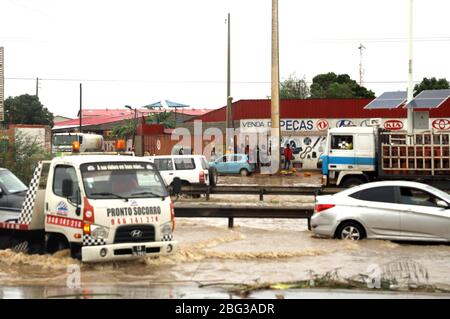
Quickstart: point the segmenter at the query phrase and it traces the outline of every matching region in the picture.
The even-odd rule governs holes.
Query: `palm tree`
[[[124,123],[116,125],[112,130],[112,134],[114,137],[127,139],[132,136],[133,136],[136,130],[137,122],[133,119],[129,119],[124,122]]]
[[[175,128],[175,121],[173,118],[173,112],[168,112],[164,110],[164,111],[156,113],[157,112],[149,114],[147,118],[146,119],[146,123],[149,124],[157,124],[164,125],[164,127],[169,128]]]

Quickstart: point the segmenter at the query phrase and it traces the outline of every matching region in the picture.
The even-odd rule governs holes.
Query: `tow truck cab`
[[[46,247],[48,252],[70,247],[72,255],[86,262],[91,262],[128,259],[150,255],[163,255],[172,253],[177,245],[172,236],[175,225],[173,204],[161,176],[150,162],[130,156],[106,155],[79,155],[54,158],[53,161],[41,163],[30,187],[37,188],[34,200],[27,197],[26,201],[30,201],[34,206],[32,220],[44,222]]]

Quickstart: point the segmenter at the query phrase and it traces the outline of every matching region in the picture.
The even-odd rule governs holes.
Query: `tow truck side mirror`
[[[64,179],[62,182],[62,193],[63,197],[68,198],[73,196],[73,185],[72,181],[68,179]]]
[[[177,177],[173,179],[172,186],[172,190],[174,194],[178,196],[181,192],[181,188],[182,184],[180,178]]]

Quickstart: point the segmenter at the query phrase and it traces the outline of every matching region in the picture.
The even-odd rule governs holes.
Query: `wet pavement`
[[[332,272],[339,278],[357,278],[362,274],[369,274],[377,269],[400,281],[406,279],[416,284],[434,285],[443,289],[450,289],[450,245],[416,244],[412,243],[402,244],[389,241],[369,240],[354,242],[314,238],[307,229],[306,220],[270,219],[237,219],[233,230],[227,229],[227,219],[177,219],[176,239],[180,245],[178,251],[172,256],[117,263],[93,264],[81,264],[69,257],[68,250],[52,255],[32,256],[5,250],[0,252],[0,294],[5,298],[113,298],[118,297],[141,298],[233,298],[240,297],[228,290],[235,284],[275,283],[306,280]],[[363,298],[379,297],[367,292],[319,292],[315,290],[270,290],[253,292],[248,297],[257,298],[311,298],[315,296],[335,298],[359,296]],[[430,295],[406,293],[411,297],[426,298]],[[80,270],[80,277],[74,276],[73,269]],[[449,295],[435,295],[440,297]]]
[[[162,298],[166,299],[193,298],[238,298],[242,296],[229,289],[243,284],[250,285],[317,280],[331,274],[334,279],[351,280],[365,278],[387,278],[393,282],[415,286],[431,286],[450,292],[450,245],[432,244],[399,243],[377,240],[367,240],[356,242],[316,238],[307,229],[307,221],[299,219],[235,219],[235,228],[230,230],[226,218],[178,218],[175,238],[179,243],[178,251],[171,256],[123,262],[92,264],[83,264],[71,258],[68,251],[62,251],[52,255],[28,255],[7,250],[0,251],[0,298]],[[430,294],[406,292],[383,292],[378,289],[358,291],[315,289],[291,289],[287,290],[265,289],[249,293],[248,298],[416,298],[448,298],[450,294]],[[250,177],[220,176],[219,184],[274,185],[319,185],[321,175],[317,172],[299,172],[294,176],[269,176],[255,175]],[[232,203],[251,205],[262,205],[257,195],[211,195],[210,202],[225,205]],[[264,195],[264,204],[294,205],[303,206],[312,204],[313,196],[290,196]],[[205,202],[205,198],[195,199],[183,198],[179,201],[190,201]]]
[[[242,177],[238,175],[220,175],[217,181],[218,185],[236,185],[279,186],[310,186],[320,186],[322,176],[320,170],[300,170],[295,172],[292,172],[288,175],[276,175],[253,174],[246,177]]]

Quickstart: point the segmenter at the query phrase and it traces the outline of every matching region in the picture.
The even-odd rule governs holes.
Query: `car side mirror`
[[[0,197],[4,196],[3,195],[3,190],[0,186]]]
[[[448,203],[443,200],[438,200],[437,199],[436,204],[438,207],[446,209],[450,207],[449,206]]]
[[[64,179],[62,182],[62,193],[63,197],[68,198],[73,196],[73,184],[71,180],[69,179]]]
[[[177,196],[181,194],[181,185],[182,187],[181,179],[177,177],[175,177],[172,183],[172,192]]]

